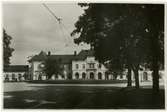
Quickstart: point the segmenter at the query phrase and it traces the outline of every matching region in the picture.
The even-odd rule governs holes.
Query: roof
[[[28,72],[28,67],[29,69],[28,65],[10,65],[8,66],[4,66],[3,70],[5,71],[3,72]]]
[[[62,63],[71,63],[73,59],[74,60],[82,60],[86,59],[86,57],[95,55],[93,54],[95,53],[91,50],[83,50],[77,55],[72,54],[70,55],[46,55],[46,53],[42,51],[37,55],[33,56],[29,61],[29,62],[36,61],[43,61],[47,58],[49,57],[50,59],[55,60],[61,60]]]
[[[34,61],[42,61],[47,58],[47,54],[43,51],[42,51],[37,55],[33,56],[29,61],[28,59],[29,62]]]
[[[80,56],[87,56],[85,57],[90,56],[94,56],[94,51],[92,50],[83,50],[77,55]]]

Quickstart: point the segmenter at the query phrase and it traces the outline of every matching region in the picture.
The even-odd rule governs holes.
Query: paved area
[[[164,99],[163,94],[164,94],[162,90],[161,94],[159,99],[158,97],[158,103],[155,104],[149,103],[153,101],[152,100],[151,89],[145,89],[147,88],[151,88],[151,82],[147,82],[141,83],[142,90],[124,89],[126,87],[126,83],[112,84],[82,84],[78,85],[74,84],[35,84],[20,82],[22,83],[16,83],[12,82],[14,83],[4,83],[4,108],[8,108],[37,109],[35,108],[44,109],[64,109],[71,108],[69,109],[82,108],[100,108],[104,109],[111,108],[163,108],[163,104],[164,104],[162,99]],[[127,99],[128,97],[131,98],[136,97],[143,97],[138,99],[138,100]],[[163,86],[160,87],[163,88]],[[138,95],[140,92],[139,96]]]

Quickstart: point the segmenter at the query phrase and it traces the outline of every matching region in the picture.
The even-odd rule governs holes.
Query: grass
[[[84,86],[80,87],[76,86],[58,86],[54,85],[42,86],[37,86],[33,83],[33,87],[37,89],[33,90],[21,91],[5,92],[6,97],[7,96],[13,96],[10,98],[4,98],[4,108],[25,109],[164,109],[164,90],[161,89],[159,93],[156,95],[152,94],[152,90],[150,89],[146,89],[142,88],[138,89],[132,88],[108,87],[92,87]]]
[[[42,81],[38,80],[33,80],[35,81],[28,81],[29,83],[42,84],[108,84],[121,83],[125,83],[128,81],[126,80],[40,80]]]

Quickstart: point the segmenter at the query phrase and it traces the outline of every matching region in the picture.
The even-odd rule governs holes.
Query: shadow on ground
[[[33,86],[37,89],[35,90],[21,91],[9,92],[5,92],[4,101],[4,108],[13,109],[163,109],[165,108],[164,103],[164,90],[160,90],[160,92],[156,95],[152,94],[152,90],[150,89],[145,89],[141,88],[141,89],[130,88],[110,87],[102,87],[72,86]]]

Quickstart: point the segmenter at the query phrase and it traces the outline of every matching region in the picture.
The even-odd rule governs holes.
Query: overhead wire
[[[62,22],[62,19],[56,16],[50,9],[47,5],[43,3],[42,5],[50,12],[55,19],[59,22],[59,26],[61,31],[65,38],[66,38],[65,33],[63,30],[63,26],[64,28],[66,31],[66,32],[70,34],[68,30],[67,30],[65,26]],[[67,39],[68,37],[70,41],[71,40],[70,37],[71,36],[67,36]],[[68,46],[68,44],[64,45],[67,46]],[[68,42],[67,41],[67,43],[68,43]]]
[[[54,16],[59,23],[59,25],[62,19],[57,17],[49,8],[46,4],[43,3],[42,5]]]

